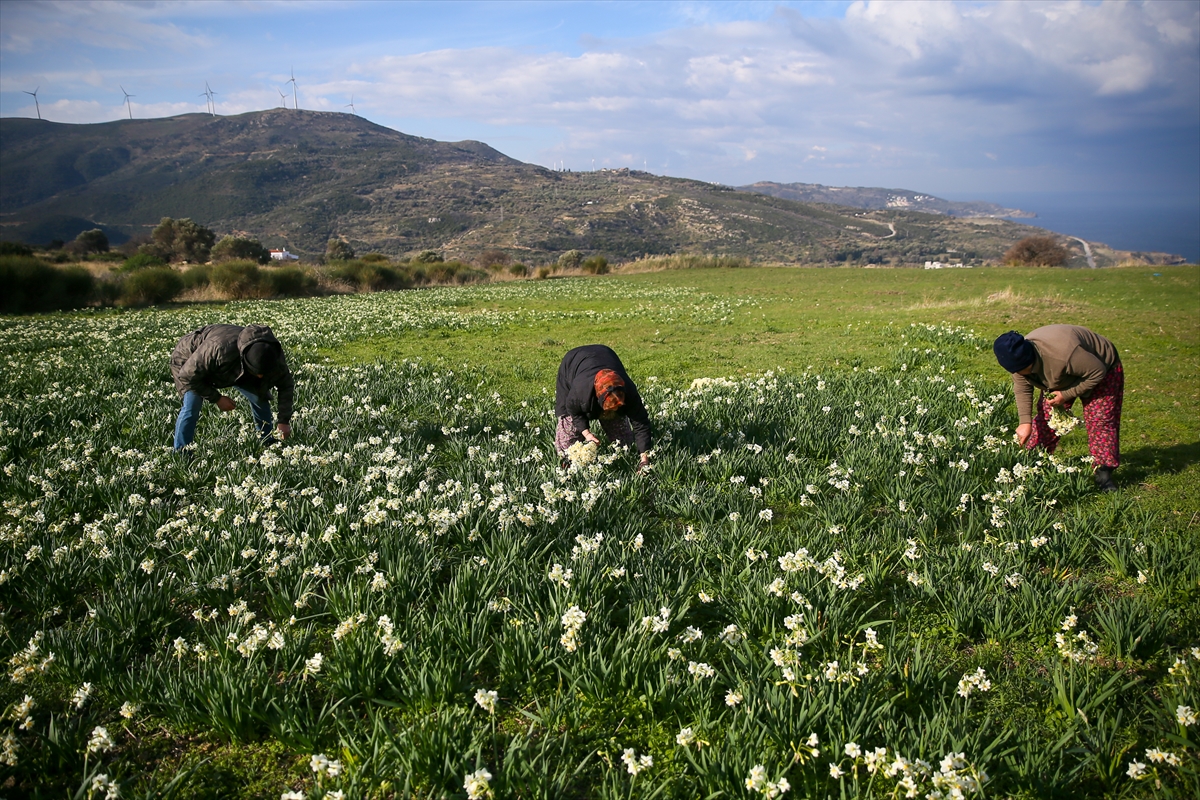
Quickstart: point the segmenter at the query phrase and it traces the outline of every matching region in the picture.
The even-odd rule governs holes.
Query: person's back
[[[232,411],[235,406],[234,400],[218,390],[232,387],[250,402],[254,420],[265,443],[270,439],[273,423],[270,405],[272,388],[279,391],[278,430],[282,438],[288,439],[294,400],[294,382],[280,343],[268,326],[215,324],[203,327],[181,338],[171,354],[171,370],[177,388],[184,402],[176,425],[174,446],[178,451],[192,443],[202,404],[206,399],[224,412]]]

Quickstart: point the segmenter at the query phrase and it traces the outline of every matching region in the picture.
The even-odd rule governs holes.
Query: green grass
[[[1129,779],[1130,762],[1146,763],[1177,797],[1196,793],[1195,729],[1176,722],[1179,705],[1200,708],[1200,565],[1195,546],[1200,475],[1194,408],[1200,383],[1200,272],[1192,267],[1090,271],[984,270],[949,272],[765,269],[683,271],[172,309],[0,318],[0,660],[1,740],[0,786],[17,796],[85,795],[99,773],[120,783],[123,797],[318,797],[339,788],[349,797],[465,797],[464,776],[486,767],[497,797],[753,797],[743,786],[756,764],[799,797],[893,797],[898,783],[844,753],[850,743],[932,763],[963,752],[957,777],[985,768],[993,797],[1152,797],[1156,783]],[[1098,496],[1078,458],[1087,452],[1082,433],[1066,437],[1057,462],[1013,448],[1011,385],[989,353],[994,334],[1051,322],[1083,323],[1112,338],[1128,372],[1121,493]],[[167,446],[178,405],[165,363],[181,334],[214,321],[272,324],[299,377],[295,440],[265,456],[254,446],[246,414],[204,413],[194,460],[177,460]],[[600,340],[617,349],[654,411],[658,441],[653,474],[634,476],[631,454],[564,475],[548,438],[555,368],[567,348]],[[574,605],[586,613],[575,651],[563,645],[563,615]],[[993,686],[963,699],[955,687],[980,668]],[[308,766],[317,753],[341,763],[339,774],[320,776]],[[630,748],[654,765],[633,777],[620,759]],[[472,699],[483,688],[499,692],[494,718]],[[106,728],[115,746],[87,752],[97,726]],[[1184,758],[1181,767],[1153,763],[1151,746]],[[1067,660],[1054,640],[1063,631],[1082,660]],[[700,377],[735,376],[730,384],[688,388]],[[574,572],[567,585],[548,578],[555,563]],[[703,746],[678,744],[681,728],[691,727]],[[383,615],[404,649],[388,652]],[[27,729],[19,709],[26,694],[34,701]],[[643,627],[668,606],[661,633]],[[726,706],[727,690],[745,694],[741,706]],[[745,640],[720,641],[731,623]],[[799,624],[809,641],[786,643]]]

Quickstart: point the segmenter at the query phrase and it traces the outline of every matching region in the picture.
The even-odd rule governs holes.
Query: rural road
[[[1097,268],[1094,257],[1088,242],[1078,237],[1071,237],[1082,244],[1086,257],[1088,263],[1088,267],[1093,269]]]

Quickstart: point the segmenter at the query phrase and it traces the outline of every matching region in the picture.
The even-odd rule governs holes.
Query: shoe
[[[1101,467],[1096,470],[1094,474],[1094,478],[1097,488],[1102,492],[1117,492],[1118,488],[1112,477],[1113,468],[1105,467]]]

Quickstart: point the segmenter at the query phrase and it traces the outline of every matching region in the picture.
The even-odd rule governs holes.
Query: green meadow
[[[348,798],[1194,797],[1200,790],[1196,728],[1200,704],[1200,425],[1200,268],[1189,266],[1076,270],[999,268],[937,271],[773,268],[650,271],[401,292],[0,318],[0,710],[0,794],[17,797]],[[990,354],[995,335],[1057,322],[1088,325],[1119,348],[1127,376],[1117,494],[1094,491],[1083,429],[1066,436],[1055,456],[1017,450],[1011,383]],[[284,344],[298,384],[294,438],[266,449],[257,444],[245,404],[226,416],[206,408],[190,460],[170,452],[178,404],[166,358],[180,335],[212,322],[269,323]],[[615,348],[644,395],[656,431],[652,470],[635,473],[636,454],[612,445],[561,462],[552,445],[554,372],[567,349],[597,341]]]
[[[613,296],[592,298],[517,298],[473,301],[469,292],[453,303],[458,310],[554,311],[573,316],[515,323],[500,335],[490,329],[415,331],[389,337],[364,337],[327,355],[346,364],[358,359],[419,357],[467,362],[486,370],[507,397],[552,386],[561,353],[582,343],[603,342],[615,348],[634,375],[653,375],[676,382],[702,375],[744,375],[773,368],[836,367],[868,362],[881,349],[897,344],[888,329],[913,323],[962,325],[989,339],[1012,328],[1024,333],[1042,325],[1063,321],[1088,327],[1115,341],[1127,369],[1127,382],[1122,428],[1122,482],[1143,502],[1155,504],[1178,516],[1190,507],[1185,524],[1200,525],[1200,438],[1200,426],[1191,412],[1200,404],[1200,270],[1195,266],[1077,270],[1038,269],[900,270],[789,268],[660,271],[592,279],[595,283],[681,289],[730,301],[753,300],[753,311],[731,315],[718,310],[669,325],[627,314],[612,322],[588,320],[587,312],[636,312],[640,302]],[[968,357],[965,368],[998,381],[1005,380],[988,347]],[[1086,443],[1077,435],[1062,443],[1074,453],[1086,453]]]

